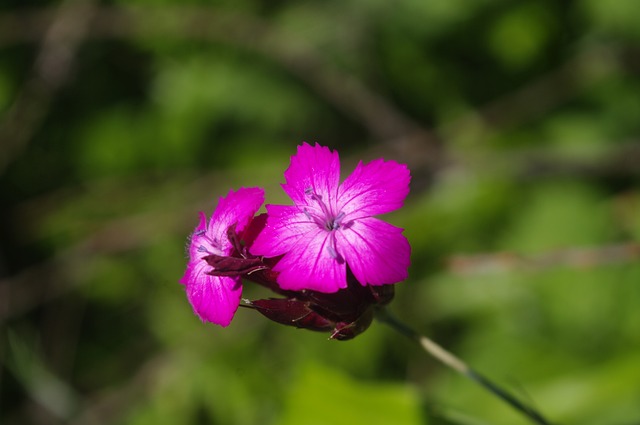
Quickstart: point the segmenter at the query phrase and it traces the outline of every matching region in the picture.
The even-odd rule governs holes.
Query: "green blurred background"
[[[523,424],[527,422],[479,387],[450,371],[379,322],[352,342],[327,341],[327,335],[280,326],[249,310],[240,310],[229,329],[203,324],[194,316],[178,282],[186,264],[184,246],[201,210],[210,212],[221,195],[238,186],[265,186],[268,202],[287,202],[279,187],[290,157],[303,139],[339,149],[346,175],[357,161],[381,157],[407,163],[413,171],[412,191],[403,209],[385,218],[404,228],[413,248],[410,279],[398,285],[392,309],[402,320],[435,339],[556,422],[566,424],[639,424],[640,412],[640,8],[636,0],[476,0],[342,0],[308,1],[276,0],[175,1],[167,0],[2,0],[0,8],[0,424],[400,424]],[[262,289],[247,286],[246,298],[269,296]]]

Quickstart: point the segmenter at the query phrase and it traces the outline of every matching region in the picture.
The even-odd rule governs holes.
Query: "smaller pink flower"
[[[304,143],[298,147],[297,154],[291,157],[291,164],[285,172],[286,183],[282,187],[296,205],[267,205],[267,223],[250,248],[251,254],[269,257],[282,257],[272,269],[279,273],[278,283],[282,289],[295,291],[308,290],[331,293],[347,287],[347,269],[361,285],[381,285],[397,283],[407,278],[410,256],[410,246],[401,229],[374,217],[400,208],[409,191],[410,173],[406,166],[393,161],[375,160],[366,164],[359,163],[352,174],[340,184],[340,161],[337,153],[323,146]]]
[[[235,225],[235,230],[239,235],[246,228],[264,201],[264,191],[260,188],[240,188],[237,192],[230,191],[226,197],[221,197],[217,206],[208,224],[205,213],[200,213],[200,221],[190,238],[188,251],[189,257],[187,268],[180,282],[185,285],[188,299],[193,308],[194,312],[202,321],[215,323],[224,327],[228,326],[240,304],[242,289],[242,284],[240,276],[223,276],[213,275],[215,269],[205,258],[211,255],[223,257],[231,256],[236,248],[228,236],[228,229]]]

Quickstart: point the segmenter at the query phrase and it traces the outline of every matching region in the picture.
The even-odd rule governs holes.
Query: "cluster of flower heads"
[[[242,300],[242,279],[255,282],[277,292],[281,297],[244,302],[268,318],[279,323],[314,330],[331,332],[331,338],[342,340],[349,339],[367,329],[373,317],[373,309],[390,301],[393,296],[393,284],[406,279],[410,260],[410,246],[401,229],[374,217],[400,208],[409,191],[410,173],[405,165],[380,159],[364,164],[360,162],[352,173],[341,184],[339,154],[324,146],[302,143],[284,174],[286,183],[281,186],[295,205],[266,205],[266,214],[256,215],[264,201],[264,190],[260,188],[241,188],[221,198],[210,220],[200,212],[200,222],[190,238],[188,250],[189,262],[181,281],[196,315],[206,322],[212,322],[224,327],[229,325]]]

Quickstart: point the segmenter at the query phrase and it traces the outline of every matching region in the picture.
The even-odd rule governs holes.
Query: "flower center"
[[[326,223],[325,227],[328,231],[337,230],[341,225],[342,219],[344,218],[345,214],[341,211],[337,216],[329,218]]]
[[[198,252],[210,254],[222,254],[222,245],[216,237],[212,239],[206,235],[206,231],[204,229],[198,231],[193,234],[193,238],[196,238],[196,242],[199,243],[197,248]]]
[[[321,228],[328,231],[333,231],[340,228],[345,214],[344,212],[339,212],[338,214],[334,214],[329,207],[323,200],[321,195],[317,194],[312,188],[307,188],[305,192],[319,207],[322,214],[311,212],[305,208],[303,210],[306,216],[317,224]]]
[[[318,205],[319,210],[315,208],[311,211],[306,208],[303,209],[304,214],[321,228],[330,234],[329,242],[325,247],[330,256],[341,264],[345,261],[341,254],[338,252],[335,231],[339,229],[348,227],[348,223],[342,223],[346,213],[341,211],[335,214],[329,206],[323,201],[322,196],[317,193],[310,187],[305,190],[306,195]]]

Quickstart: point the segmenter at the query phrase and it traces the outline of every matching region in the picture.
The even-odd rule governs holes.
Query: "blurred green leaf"
[[[581,183],[571,182],[555,182],[551,184],[539,184],[531,193],[523,203],[527,207],[522,209],[519,215],[505,231],[502,248],[528,253],[565,247],[591,245],[608,241],[615,231],[607,205],[599,193],[593,188]]]
[[[510,9],[494,24],[488,36],[488,45],[494,54],[507,68],[518,69],[530,64],[536,60],[544,51],[548,42],[551,38],[556,24],[547,7],[540,3],[523,3],[518,7]]]
[[[378,424],[382,425],[392,423],[406,425],[424,423],[416,393],[409,387],[399,384],[357,381],[338,371],[312,363],[307,363],[299,372],[297,378],[289,389],[289,395],[280,425],[302,424],[309,425],[323,424],[350,425],[356,423]]]
[[[637,12],[637,3],[633,0],[614,0],[604,3],[597,0],[582,0],[580,4],[586,15],[597,27],[606,33],[620,35],[637,39],[640,37],[640,28],[638,27]]]

